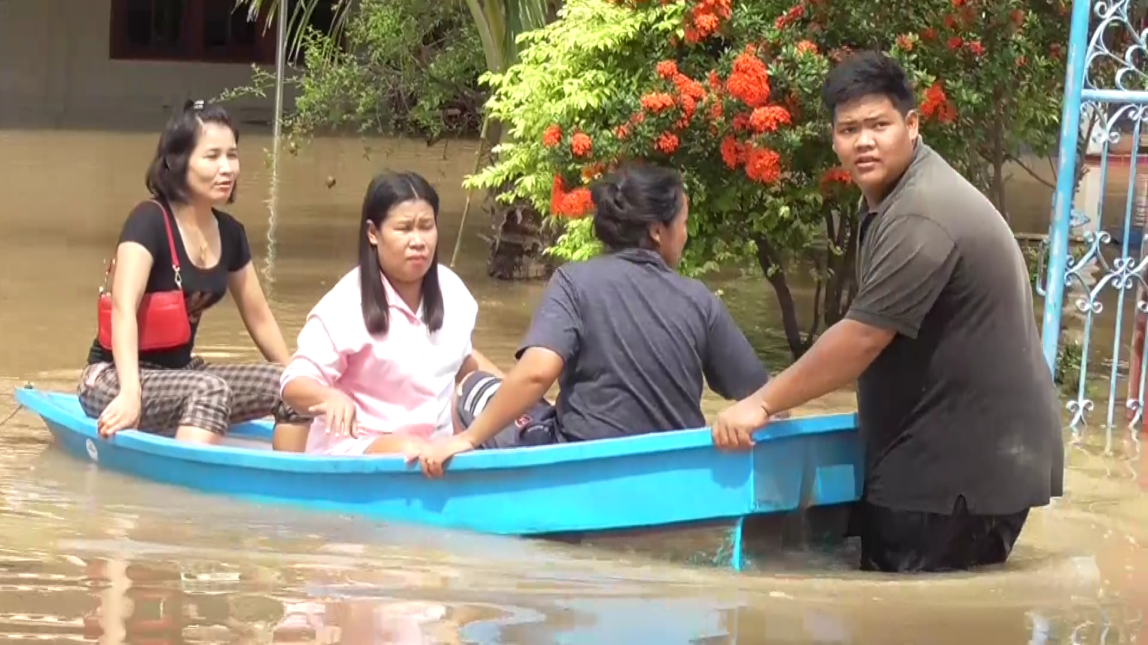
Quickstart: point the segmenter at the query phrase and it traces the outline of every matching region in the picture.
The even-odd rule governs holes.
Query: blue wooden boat
[[[95,421],[84,414],[75,395],[35,390],[29,386],[16,390],[16,401],[42,418],[59,446],[72,455],[110,469],[156,481],[260,503],[287,504],[378,519],[506,535],[545,537],[650,552],[673,559],[743,567],[755,525],[772,540],[781,518],[807,515],[812,507],[831,509],[830,533],[841,531],[842,510],[860,497],[862,483],[862,454],[855,413],[813,416],[775,422],[757,433],[753,450],[734,454],[714,449],[708,429],[685,430],[594,442],[468,453],[454,458],[444,479],[430,480],[398,456],[331,457],[271,451],[272,423],[263,420],[235,425],[222,446],[199,447],[143,432],[124,431],[107,440],[98,436]]]

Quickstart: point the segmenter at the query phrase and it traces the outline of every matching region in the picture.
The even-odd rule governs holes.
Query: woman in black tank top
[[[99,433],[106,438],[127,427],[172,436],[186,442],[217,444],[233,423],[273,415],[281,422],[304,428],[291,434],[305,437],[305,422],[280,402],[279,375],[291,356],[259,283],[243,224],[215,207],[234,202],[239,169],[237,127],[223,108],[189,101],[172,118],[162,134],[145,181],[152,198],[137,205],[125,221],[118,240],[113,281],[110,348],[95,339],[78,390],[81,405],[87,415],[98,419]],[[230,293],[252,338],[267,362],[247,365],[210,365],[192,354],[201,315]],[[183,293],[190,329],[187,341],[176,346],[141,351],[138,312],[141,297],[178,289]]]

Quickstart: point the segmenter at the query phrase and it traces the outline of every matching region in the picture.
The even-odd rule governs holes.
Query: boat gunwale
[[[364,474],[422,474],[416,465],[407,465],[403,457],[395,455],[333,456],[278,452],[226,446],[215,446],[205,449],[170,438],[134,430],[122,431],[110,439],[99,437],[93,419],[80,417],[61,404],[62,400],[75,401],[75,395],[26,387],[16,389],[16,401],[46,421],[93,441],[110,443],[119,447],[169,459],[256,470],[313,474],[359,475]],[[542,446],[468,452],[454,457],[449,468],[451,472],[508,470],[621,458],[638,458],[657,454],[713,447],[709,427],[693,429],[660,432],[620,438]],[[849,412],[791,418],[774,422],[753,434],[756,443],[857,431],[857,413]],[[270,427],[270,421],[253,421],[233,427],[230,436],[266,439],[264,432],[243,432],[242,426]],[[745,459],[752,459],[753,451],[745,451]]]

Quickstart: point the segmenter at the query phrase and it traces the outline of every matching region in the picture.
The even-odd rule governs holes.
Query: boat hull
[[[726,520],[692,522],[635,529],[622,529],[542,536],[557,541],[630,555],[636,555],[690,565],[730,567],[740,569],[764,560],[786,548],[807,548],[811,546],[834,546],[842,542],[846,534],[853,502]]]
[[[788,420],[773,425],[757,435],[754,450],[734,453],[715,451],[705,429],[578,444],[468,453],[455,458],[444,479],[430,480],[397,456],[330,457],[269,451],[270,423],[259,421],[233,427],[228,442],[244,444],[202,448],[130,429],[109,440],[97,436],[94,421],[84,416],[73,396],[22,389],[16,391],[19,402],[42,417],[60,449],[105,468],[155,481],[259,503],[280,504],[350,514],[381,520],[479,531],[494,534],[547,537],[607,545],[635,542],[626,532],[671,535],[661,548],[676,559],[740,566],[744,520],[748,517],[791,513],[808,507],[846,504],[859,498],[861,487],[861,453],[854,414]]]

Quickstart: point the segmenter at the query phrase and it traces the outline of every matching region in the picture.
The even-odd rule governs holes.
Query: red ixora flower
[[[956,117],[956,111],[944,91],[942,81],[937,81],[926,90],[925,97],[921,105],[921,114],[927,118],[934,118],[944,124],[952,123]]]
[[[689,98],[698,101],[703,100],[706,95],[705,87],[700,83],[681,73],[677,73],[672,77],[672,81],[683,98]]]
[[[818,50],[817,45],[808,40],[803,40],[797,43],[796,48],[797,53],[802,55],[805,54],[817,54]]]
[[[821,177],[820,186],[822,192],[827,193],[832,191],[836,184],[848,184],[852,182],[852,175],[842,167],[835,167],[826,171]]]
[[[728,136],[720,143],[720,153],[723,161],[728,168],[735,169],[744,159],[744,148],[733,136]]]
[[[985,51],[984,47],[980,41],[972,41],[967,44],[968,51],[976,57],[979,57],[983,55]]]
[[[672,154],[679,148],[679,138],[674,134],[670,132],[663,132],[658,138],[655,144],[655,148],[659,151],[666,154]]]
[[[590,191],[584,187],[580,187],[573,190],[567,191],[561,177],[555,175],[552,188],[551,205],[551,214],[573,218],[577,218],[587,215],[593,208],[593,203]]]
[[[706,96],[705,87],[700,83],[691,79],[684,74],[678,73],[671,79],[678,92],[677,102],[681,107],[683,124],[677,127],[683,128],[694,115],[699,102],[703,101]]]
[[[765,64],[757,57],[755,48],[748,46],[744,52],[738,55],[734,61],[732,71],[726,83],[726,88],[730,94],[750,107],[757,107],[763,105],[768,101],[770,93],[768,70]]]
[[[777,182],[781,177],[780,162],[780,156],[776,151],[766,148],[750,147],[745,153],[746,175],[752,180],[765,184],[771,184]]]
[[[672,108],[675,102],[672,96],[667,93],[654,92],[642,96],[640,100],[640,104],[643,109],[656,113]]]
[[[731,0],[697,0],[690,14],[690,18],[685,27],[684,36],[687,42],[693,44],[716,33],[720,27],[722,21],[728,19],[732,12],[730,4]]]
[[[551,148],[555,147],[561,143],[562,135],[562,130],[558,125],[554,124],[546,128],[542,137],[542,142],[545,147]]]
[[[776,19],[775,24],[775,28],[779,30],[784,29],[804,17],[806,13],[805,3],[802,1],[792,7],[781,16]]]
[[[791,117],[789,111],[780,106],[762,106],[754,109],[749,118],[749,125],[756,133],[774,132],[782,125],[788,125],[791,121]]]
[[[571,139],[571,150],[574,155],[578,157],[583,157],[589,154],[592,150],[592,141],[589,136],[581,132],[576,132]]]

